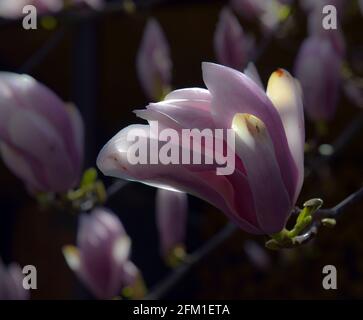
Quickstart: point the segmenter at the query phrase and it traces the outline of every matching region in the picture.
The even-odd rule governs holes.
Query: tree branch
[[[353,141],[354,137],[360,132],[363,127],[363,112],[360,112],[360,114],[352,120],[331,145],[333,151],[328,155],[321,155],[313,160],[310,165],[308,169],[306,169],[305,174],[305,178],[309,177],[313,172],[315,172],[322,167],[322,165],[334,160],[337,157],[342,154],[351,141]]]
[[[19,73],[29,73],[44,60],[44,59],[59,43],[63,38],[66,33],[67,29],[65,25],[53,33],[49,39],[47,39],[45,43],[30,56],[30,57],[18,70]]]
[[[152,290],[150,294],[145,297],[144,299],[153,300],[162,298],[165,294],[171,290],[173,286],[177,283],[196,265],[201,261],[210,253],[220,246],[236,232],[239,228],[234,224],[228,223],[223,229],[192,254],[188,258],[181,266],[174,270]],[[298,244],[303,244],[311,240],[318,232],[318,228],[322,225],[322,221],[326,218],[336,218],[350,206],[358,201],[363,199],[363,186],[361,188],[349,196],[332,208],[328,209],[322,209],[317,212],[314,217],[314,221],[304,233],[296,237],[295,240]]]
[[[38,14],[39,19],[50,15],[62,22],[64,21],[69,22],[82,22],[85,20],[102,18],[107,15],[114,14],[120,14],[129,15],[136,11],[146,11],[159,6],[166,5],[169,3],[173,4],[177,1],[163,0],[142,0],[138,1],[128,0],[122,0],[114,2],[107,2],[99,9],[95,9],[85,6],[80,6],[74,5],[55,13]],[[15,25],[21,23],[23,17],[13,19],[1,18],[0,16],[0,27]],[[180,0],[179,3],[185,3],[185,0]]]
[[[314,220],[313,222],[304,233],[296,237],[295,240],[299,244],[303,244],[308,242],[313,239],[316,235],[320,226],[323,224],[324,220],[328,218],[331,219],[335,219],[341,214],[350,206],[359,201],[363,199],[363,186],[360,189],[350,195],[334,207],[329,209],[321,209],[314,214]]]
[[[146,300],[156,300],[161,298],[193,268],[196,265],[203,260],[206,256],[217,248],[224,243],[226,239],[230,238],[239,228],[233,223],[229,223],[221,230],[192,254],[187,256],[185,262],[177,268],[171,272],[169,276],[168,276],[155,287],[150,294],[145,297]]]

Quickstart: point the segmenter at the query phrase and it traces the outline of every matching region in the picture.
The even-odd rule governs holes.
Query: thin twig
[[[224,243],[226,239],[230,238],[238,228],[234,223],[228,223],[227,225],[208,241],[204,243],[201,247],[192,254],[187,257],[185,262],[179,267],[171,272],[164,280],[160,282],[154,290],[152,290],[150,294],[145,297],[146,300],[156,300],[162,297],[178,282],[195,266],[214,250]]]
[[[171,0],[159,0],[139,1],[135,2],[131,0],[121,0],[117,2],[109,2],[105,4],[99,9],[94,9],[90,7],[82,7],[74,5],[58,12],[52,13],[53,12],[37,15],[40,19],[47,16],[51,15],[59,21],[62,22],[64,21],[69,22],[82,22],[86,20],[92,19],[96,19],[101,18],[107,15],[114,14],[123,14],[127,15],[136,11],[145,11],[162,5],[166,5]],[[0,18],[0,27],[16,25],[22,22],[23,16],[13,19]]]
[[[334,207],[330,209],[320,209],[317,213],[316,218],[321,220],[323,218],[335,218],[341,214],[347,207],[352,205],[357,202],[363,198],[363,187],[360,188],[360,189],[350,195]]]
[[[363,126],[363,111],[361,111],[349,124],[340,134],[336,140],[331,144],[331,148],[332,152],[328,155],[321,155],[317,158],[312,161],[309,169],[305,173],[305,178],[321,167],[324,164],[331,161],[337,157],[344,152],[348,145],[358,133],[362,130]],[[351,102],[354,105],[359,109],[363,108],[362,100],[356,99],[347,92],[347,86],[343,84],[342,86],[346,96]],[[346,84],[351,81],[351,76],[347,76],[343,74],[343,80]]]
[[[103,5],[101,9],[83,8],[78,10],[77,8],[71,8],[62,12],[56,16],[60,20],[70,20],[74,22],[81,22],[87,20],[93,19],[97,19],[113,14],[125,14],[127,15],[136,11],[144,11],[167,3],[169,0],[157,0],[141,1],[136,3],[132,1],[128,0],[122,0],[124,1],[112,2]]]
[[[319,228],[323,224],[323,220],[327,218],[335,219],[341,214],[350,206],[362,199],[363,199],[363,186],[360,189],[350,195],[334,207],[329,209],[321,209],[314,214],[314,220],[313,222],[304,233],[296,237],[295,240],[298,244],[303,244],[308,242],[312,240],[317,234]]]
[[[46,41],[44,45],[39,48],[19,69],[18,72],[21,73],[29,73],[41,63],[44,59],[59,43],[63,38],[66,33],[67,28],[65,26],[60,28],[52,34],[51,38]]]
[[[158,284],[145,299],[154,300],[162,298],[165,294],[171,290],[173,286],[177,283],[196,265],[204,258],[231,237],[238,228],[235,224],[229,223],[222,230],[201,246],[201,248],[196,251],[179,267]],[[296,237],[295,241],[300,244],[303,244],[311,240],[317,233],[318,229],[321,225],[324,218],[335,218],[346,210],[349,206],[363,199],[363,187],[362,187],[332,208],[328,209],[322,209],[317,212],[315,216],[314,221],[308,229],[302,234]]]
[[[309,177],[312,173],[317,171],[319,169],[325,164],[331,162],[344,152],[351,141],[353,141],[355,136],[360,132],[363,127],[363,111],[359,115],[352,120],[331,145],[332,152],[328,155],[321,155],[311,161],[309,167],[305,171],[305,178]]]
[[[363,125],[363,112],[361,112],[361,114],[355,118],[345,130],[339,136],[335,141],[333,144],[333,148],[334,152],[331,157],[335,157],[343,152],[349,141],[351,141],[354,136],[362,129]]]

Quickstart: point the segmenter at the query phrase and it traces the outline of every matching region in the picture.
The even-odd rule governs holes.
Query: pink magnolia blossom
[[[325,29],[322,23],[324,16],[322,12],[322,5],[317,7],[309,14],[308,21],[308,32],[310,36],[316,36],[327,39],[330,41],[336,53],[343,57],[345,54],[345,42],[338,16],[337,19],[337,29]]]
[[[131,242],[125,231],[123,226],[117,216],[105,208],[95,208],[89,215],[85,214],[80,217],[77,238],[77,247],[69,245],[64,247],[63,251],[67,264],[76,274],[84,284],[94,295],[97,299],[111,299],[120,294],[122,287],[132,285],[137,279],[139,272],[136,267],[129,259]]]
[[[23,282],[24,276],[21,269],[17,264],[14,263],[6,267],[2,262],[0,258],[0,300],[25,300],[29,299],[29,291],[23,288]]]
[[[331,120],[335,113],[337,105],[341,80],[340,70],[342,62],[342,58],[341,54],[336,48],[330,39],[326,37],[316,36],[309,36],[303,43],[300,49],[295,62],[295,72],[296,76],[300,81],[304,96],[304,106],[308,116],[313,120]]]
[[[233,68],[240,70],[245,66],[252,46],[252,40],[245,35],[241,26],[237,19],[228,8],[224,8],[220,14],[219,22],[218,22],[214,37],[214,46],[217,58],[220,63]]]
[[[152,100],[160,100],[165,92],[169,90],[171,84],[172,70],[172,62],[170,56],[169,46],[163,31],[159,23],[155,19],[151,19],[147,22],[137,56],[136,65],[139,80],[146,95]]]
[[[179,246],[184,246],[188,208],[187,195],[182,192],[177,192],[165,189],[158,189],[156,200],[156,216],[160,242],[161,246],[161,252],[164,257],[168,256],[172,250]]]
[[[64,192],[77,185],[80,177],[83,155],[83,123],[80,115],[76,108],[63,102],[49,89],[28,75],[0,72],[0,149],[3,160],[10,170],[24,182],[31,192]]]
[[[164,101],[148,105],[146,109],[137,112],[138,116],[149,121],[156,121],[164,128],[173,128],[179,132],[183,129],[232,129],[235,134],[235,169],[231,175],[217,175],[212,165],[154,164],[130,164],[127,154],[132,143],[126,138],[131,130],[138,129],[152,142],[159,137],[150,132],[150,125],[132,125],[123,129],[104,146],[97,159],[97,165],[104,174],[120,178],[134,180],[159,187],[169,188],[190,193],[206,200],[220,209],[243,229],[248,232],[258,234],[270,234],[280,231],[285,225],[299,194],[303,181],[304,118],[300,91],[295,79],[286,71],[280,69],[271,75],[266,92],[248,76],[231,68],[211,63],[203,63],[202,68],[204,81],[208,89],[192,88],[177,90],[167,95]],[[162,146],[165,141],[159,141]]]
[[[323,8],[326,5],[334,5],[337,9],[338,14],[342,9],[342,2],[337,0],[335,1],[320,0],[311,3],[311,6],[308,21],[308,28],[309,36],[305,39],[300,48],[295,61],[295,72],[298,79],[300,80],[303,92],[305,108],[310,119],[317,121],[322,120],[326,121],[331,120],[335,113],[337,105],[341,80],[340,70],[345,53],[345,43],[339,22],[340,15],[337,16],[337,29],[325,29],[322,22],[324,17]]]

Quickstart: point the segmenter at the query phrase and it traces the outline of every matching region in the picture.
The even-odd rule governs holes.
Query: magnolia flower
[[[251,39],[246,38],[242,28],[237,19],[228,8],[224,8],[220,14],[219,22],[218,22],[214,37],[214,46],[217,58],[220,63],[239,70],[243,68],[246,63],[248,53],[251,48]]]
[[[163,189],[158,189],[156,199],[156,216],[161,248],[161,252],[164,258],[168,257],[174,249],[184,247],[188,209],[187,196],[184,192],[179,192]]]
[[[304,105],[308,116],[313,120],[330,120],[334,115],[336,110],[338,99],[340,80],[341,82],[340,70],[342,59],[340,52],[337,51],[329,38],[316,36],[311,36],[304,41],[300,49],[295,62],[295,72],[296,76],[300,81],[304,96]]]
[[[317,7],[309,14],[308,21],[308,31],[310,36],[316,36],[327,39],[330,41],[336,53],[343,57],[345,54],[345,43],[343,33],[341,32],[341,28],[338,17],[336,23],[337,21],[336,29],[325,29],[322,22],[324,15],[322,12],[322,5]]]
[[[157,121],[162,128],[173,128],[179,132],[183,129],[232,129],[235,136],[235,144],[229,147],[234,149],[235,167],[231,175],[217,175],[213,165],[201,164],[186,165],[180,164],[153,164],[147,163],[131,164],[128,160],[128,152],[133,143],[127,136],[136,129],[147,138],[149,143],[165,145],[165,139],[151,132],[149,125],[132,125],[123,129],[104,146],[97,159],[97,165],[104,174],[121,178],[139,181],[150,185],[187,192],[206,200],[220,209],[246,231],[257,234],[272,234],[280,231],[285,225],[299,194],[303,181],[304,119],[300,91],[295,79],[286,71],[280,69],[271,75],[266,92],[248,76],[231,68],[211,63],[203,63],[202,68],[204,81],[208,89],[192,88],[177,90],[167,95],[164,101],[148,105],[147,109],[138,111],[137,115],[149,121]],[[151,149],[150,155],[158,151]],[[193,153],[192,149],[186,151]]]
[[[338,101],[340,80],[340,69],[345,53],[345,41],[339,25],[339,21],[337,19],[337,29],[325,29],[322,23],[324,17],[323,8],[326,5],[335,5],[339,14],[342,3],[338,0],[333,1],[319,0],[311,4],[310,12],[308,22],[309,37],[302,44],[295,62],[295,70],[297,78],[301,81],[305,102],[304,104],[308,115],[312,120],[329,120],[334,116]]]
[[[147,22],[137,57],[136,64],[139,80],[147,96],[152,100],[160,100],[163,96],[170,88],[172,72],[172,62],[170,58],[170,52],[168,43],[159,23],[155,19],[151,19]]]
[[[14,263],[10,265],[6,268],[0,258],[0,300],[25,300],[29,299],[29,291],[23,288],[23,280],[24,276],[21,269],[18,265]]]
[[[78,182],[80,177],[83,154],[83,123],[80,115],[76,108],[61,101],[52,91],[29,76],[10,73],[0,72],[0,149],[4,162],[15,175],[22,179],[31,192],[63,192],[75,186]]]
[[[84,284],[94,295],[97,299],[111,299],[120,294],[123,287],[131,285],[136,281],[139,272],[136,267],[129,259],[131,242],[125,231],[123,226],[116,215],[104,208],[96,208],[89,215],[85,214],[81,215],[77,237],[77,247],[69,245],[64,247],[63,251],[67,264],[76,274]]]

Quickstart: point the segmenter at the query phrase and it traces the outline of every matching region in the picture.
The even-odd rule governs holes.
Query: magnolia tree
[[[152,15],[146,20],[143,35],[132,35],[140,40],[138,52],[134,52],[136,74],[149,102],[145,107],[134,111],[139,121],[123,128],[106,142],[94,160],[96,167],[84,169],[84,148],[94,142],[85,138],[85,124],[76,105],[64,101],[48,87],[29,75],[6,71],[0,72],[0,150],[3,163],[24,185],[28,193],[41,205],[64,214],[71,212],[79,221],[75,244],[64,244],[62,249],[67,265],[96,299],[128,298],[160,298],[173,286],[178,284],[172,273],[187,270],[236,231],[259,236],[265,247],[251,239],[241,245],[250,261],[258,269],[267,272],[271,265],[269,251],[300,247],[317,235],[321,226],[334,227],[337,216],[348,210],[350,204],[363,199],[363,188],[356,184],[356,191],[330,209],[322,207],[325,194],[317,194],[315,198],[301,198],[305,178],[324,167],[342,148],[323,140],[327,131],[336,130],[331,124],[336,116],[342,89],[349,100],[360,108],[363,104],[362,81],[355,73],[355,66],[344,60],[349,52],[341,26],[350,15],[360,15],[358,4],[351,4],[352,9],[347,13],[340,1],[257,1],[235,0],[220,9],[220,14],[216,18],[214,38],[206,39],[214,47],[215,59],[206,56],[197,71],[203,80],[203,86],[180,85],[173,89],[173,74],[179,72],[173,65],[166,28]],[[126,190],[122,188],[127,182],[140,182],[156,188],[155,221],[159,237],[159,253],[167,265],[174,270],[156,292],[148,289],[143,279],[144,270],[137,267],[130,256],[132,240],[118,216],[108,208],[108,198]],[[69,23],[66,14],[92,16],[115,10],[131,14],[139,9],[131,3],[108,7],[107,1],[93,0],[75,1],[50,0],[4,1],[0,1],[0,16],[21,24],[24,5],[34,6],[40,18],[51,15],[62,24]],[[189,252],[187,244],[187,224],[189,213],[189,194],[209,203],[230,220],[224,229],[195,252]],[[293,40],[298,12],[305,14],[308,27],[292,68],[288,71],[277,64],[268,79],[259,75],[259,58],[268,53],[270,43]],[[21,270],[16,264],[8,266],[0,262],[0,299],[27,299],[30,293],[24,288]],[[347,129],[341,134],[340,145],[347,145],[358,129],[350,127],[348,118]],[[106,190],[103,181],[104,175],[120,179]],[[133,237],[144,237],[141,233]]]

